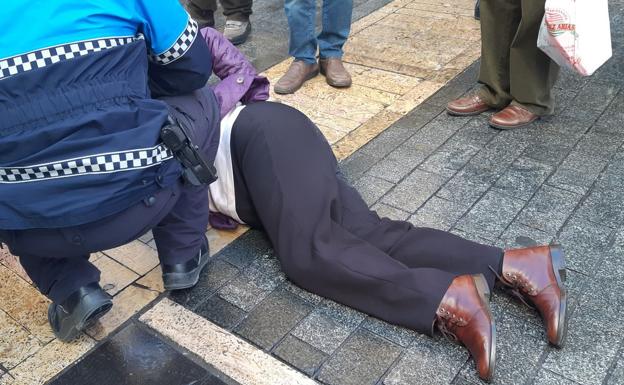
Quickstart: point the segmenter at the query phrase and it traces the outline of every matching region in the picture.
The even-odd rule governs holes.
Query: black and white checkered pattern
[[[4,59],[0,59],[0,81],[14,75],[24,72],[45,67],[58,62],[66,60],[126,44],[136,41],[137,37],[111,37],[70,43],[38,50]]]
[[[199,29],[197,22],[190,17],[189,16],[186,28],[171,47],[165,51],[159,54],[150,54],[150,58],[152,61],[161,65],[166,65],[176,60],[184,55],[191,46],[197,36]]]
[[[98,154],[90,156],[59,161],[35,166],[0,168],[0,183],[21,183],[84,175],[109,173],[147,168],[158,165],[167,160],[173,158],[172,152],[162,144],[154,147],[113,153]]]

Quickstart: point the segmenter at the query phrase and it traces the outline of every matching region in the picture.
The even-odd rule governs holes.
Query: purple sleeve
[[[211,28],[203,28],[201,33],[205,40],[212,55],[213,72],[222,80],[213,89],[221,107],[221,117],[225,116],[240,101],[244,103],[267,100],[269,96],[269,82],[267,78],[258,75],[256,70],[253,66],[237,48],[233,45],[219,32]]]

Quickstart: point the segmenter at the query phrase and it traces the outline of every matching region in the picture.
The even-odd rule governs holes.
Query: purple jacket
[[[211,52],[213,65],[213,72],[222,80],[212,88],[219,103],[221,119],[234,108],[239,101],[245,104],[253,102],[267,100],[269,96],[269,82],[266,77],[258,76],[256,70],[243,54],[220,33],[209,27],[200,30]],[[223,230],[235,230],[238,226],[238,222],[220,213],[211,212],[209,218],[210,223],[212,227]]]
[[[258,75],[256,70],[253,66],[237,48],[233,45],[219,32],[212,28],[207,27],[200,30],[211,52],[214,72],[221,80],[213,89],[219,103],[221,112],[221,119],[234,108],[239,101],[245,104],[257,101],[263,101],[269,99],[269,82],[267,78]]]

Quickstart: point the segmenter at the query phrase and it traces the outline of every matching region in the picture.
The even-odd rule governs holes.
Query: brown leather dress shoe
[[[540,118],[539,116],[517,105],[509,105],[509,106],[493,115],[490,119],[490,125],[493,127],[504,130],[509,129],[519,128],[527,125]]]
[[[274,87],[274,91],[279,94],[290,94],[296,92],[306,81],[311,79],[318,75],[319,71],[318,63],[310,64],[306,64],[305,62],[298,60],[294,60],[291,64],[287,71],[277,82]]]
[[[436,320],[434,324],[443,335],[463,344],[470,352],[475,362],[479,376],[486,381],[491,379],[495,366],[495,360],[496,350],[495,346],[496,336],[494,321],[487,302],[489,298],[489,288],[483,274],[477,275],[463,275],[455,278],[444,296],[436,313]]]
[[[567,293],[563,283],[565,279],[565,265],[563,253],[559,246],[539,246],[529,248],[510,250],[506,251],[503,260],[503,273],[500,281],[505,285],[512,288],[516,295],[520,295],[524,303],[526,299],[533,304],[541,315],[545,323],[549,342],[558,347],[562,347],[567,329]]]
[[[349,73],[344,67],[342,60],[339,58],[328,58],[326,59],[320,59],[320,70],[321,74],[325,75],[327,83],[331,86],[336,87],[342,88],[346,87],[350,87],[352,83],[352,79]]]
[[[483,101],[479,95],[475,93],[471,95],[457,99],[448,103],[446,110],[449,115],[458,116],[468,116],[477,115],[482,113],[491,109],[489,105]]]

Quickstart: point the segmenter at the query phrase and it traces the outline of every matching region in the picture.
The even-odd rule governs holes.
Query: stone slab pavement
[[[612,385],[624,383],[624,341],[620,324],[624,270],[624,148],[624,1],[611,0],[614,58],[590,79],[564,73],[556,88],[559,104],[556,115],[525,130],[498,132],[486,126],[487,117],[451,118],[444,113],[445,102],[472,89],[477,75],[478,40],[473,40],[474,22],[469,22],[469,0],[451,12],[442,0],[355,0],[355,40],[346,55],[354,69],[363,66],[374,91],[356,87],[352,98],[341,101],[346,117],[312,108],[308,100],[315,100],[320,81],[303,90],[301,99],[282,102],[298,104],[320,124],[323,118],[340,126],[339,133],[324,131],[333,145],[346,175],[381,215],[443,229],[483,242],[508,247],[561,242],[567,252],[572,315],[568,345],[561,351],[546,346],[539,317],[501,293],[495,293],[492,304],[499,328],[499,359],[495,384],[593,384]],[[168,335],[146,311],[152,306],[174,319],[191,319],[190,326],[209,320],[238,343],[245,342],[306,377],[325,384],[480,384],[466,351],[440,338],[431,339],[383,322],[297,288],[283,276],[271,249],[261,232],[241,230],[231,235],[208,231],[216,258],[194,290],[163,295],[158,264],[149,233],[138,242],[93,256],[94,261],[104,272],[104,283],[115,296],[115,311],[72,345],[53,340],[45,315],[46,302],[23,276],[14,258],[0,255],[0,384],[41,384],[61,372],[52,383],[74,383],[90,374],[95,384],[123,375],[100,368],[84,369],[104,359],[117,360],[133,340],[156,346],[141,363],[164,362],[184,368],[185,373],[172,372],[160,380],[194,378],[197,384],[237,383],[211,366],[212,354],[203,355],[185,343],[197,333],[197,326]],[[241,48],[262,71],[274,65],[273,78],[287,64],[286,27],[280,0],[256,1],[253,38]],[[465,50],[447,57],[442,46],[409,45],[411,57],[395,49],[430,32],[439,37],[444,23],[466,31]],[[367,40],[378,50],[363,50]],[[172,300],[182,306],[166,305]],[[355,109],[358,102],[367,108]],[[393,89],[383,89],[386,81]],[[399,89],[402,82],[411,86]]]

